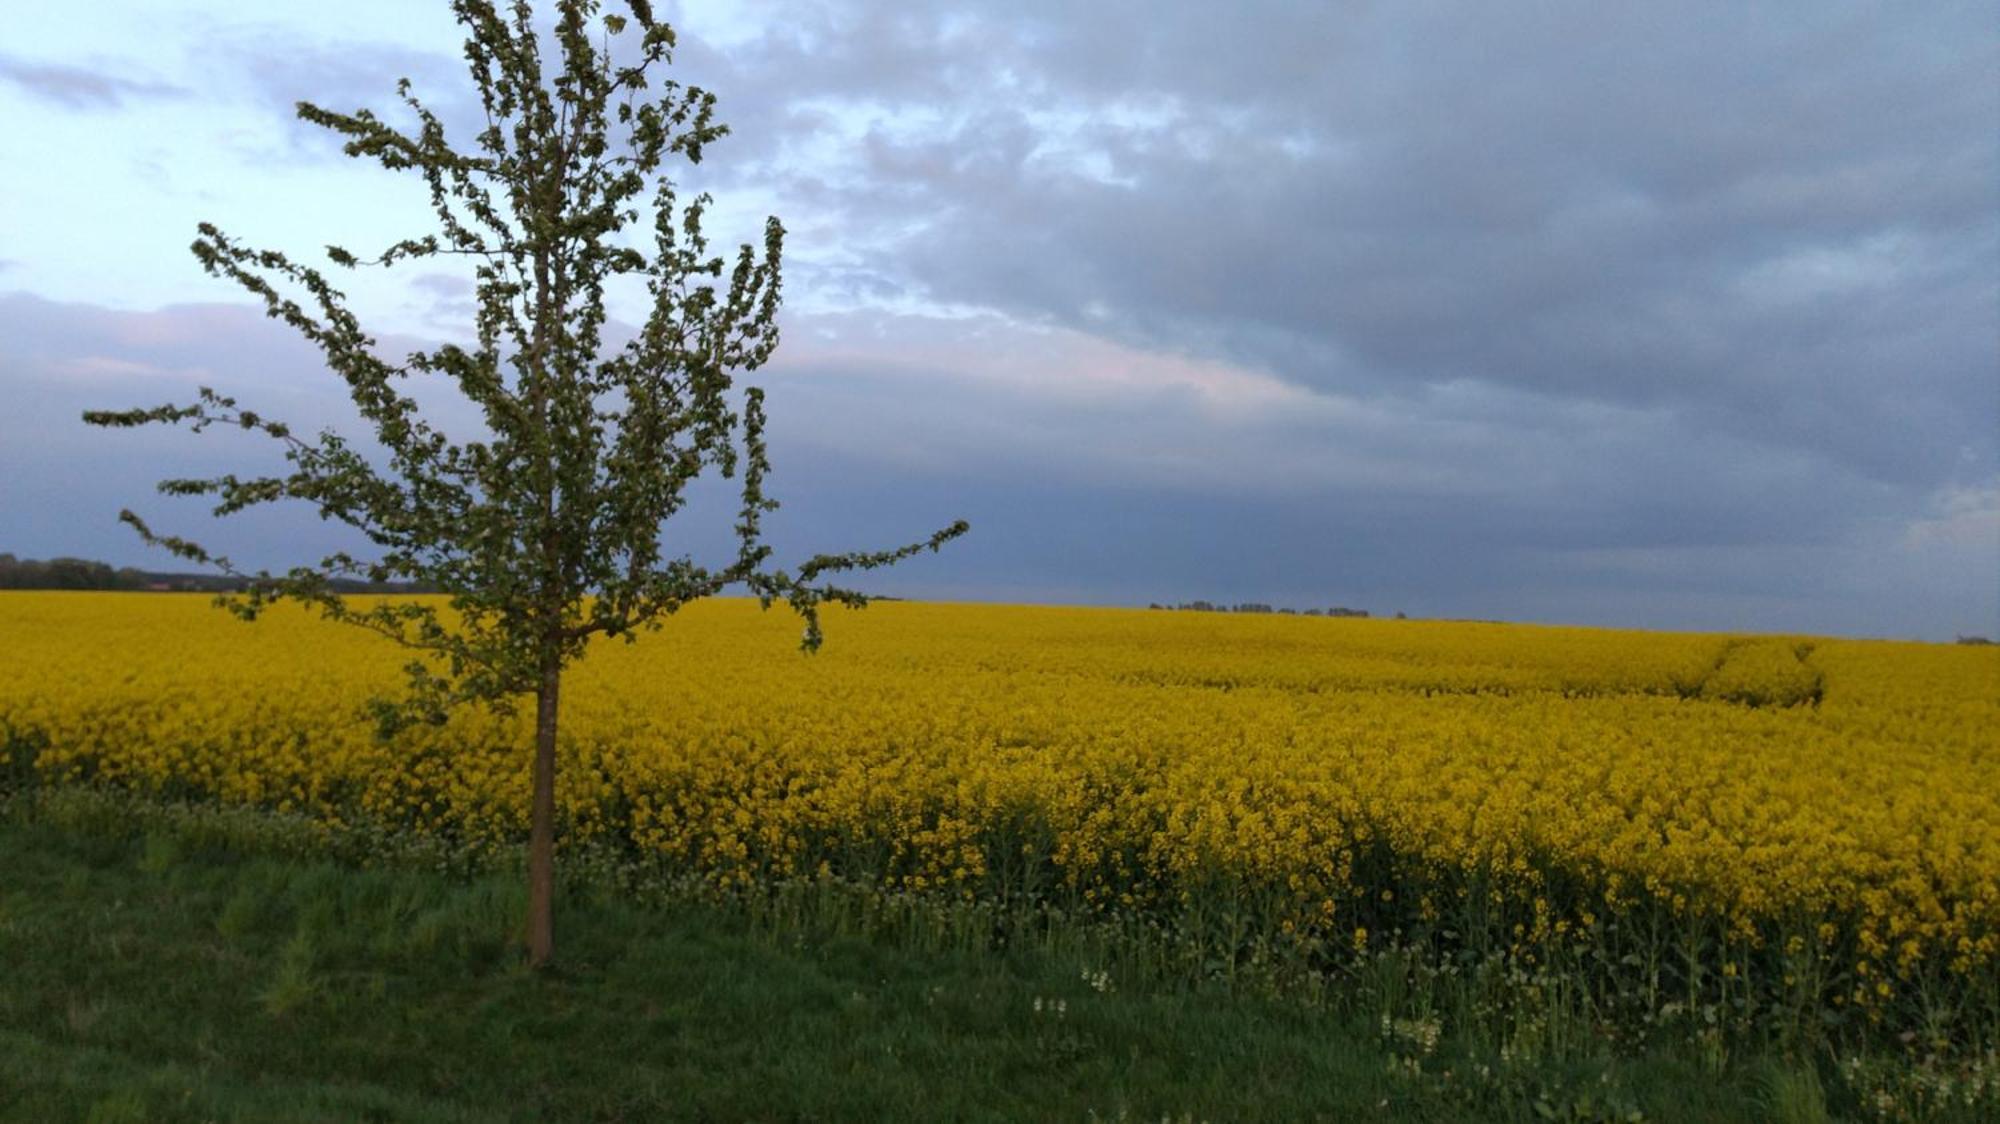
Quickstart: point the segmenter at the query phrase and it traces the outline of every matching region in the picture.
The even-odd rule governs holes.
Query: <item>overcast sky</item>
[[[784,345],[769,369],[780,551],[887,546],[964,516],[972,535],[875,583],[883,592],[962,599],[1138,604],[1196,598],[1635,627],[1768,630],[1941,639],[2000,631],[2000,32],[1991,3],[1011,3],[655,4],[683,33],[676,76],[713,90],[734,133],[682,178],[717,195],[709,232],[725,245],[757,237],[766,213],[788,226]],[[242,468],[257,450],[212,433],[92,431],[78,411],[182,399],[204,382],[298,425],[350,424],[334,375],[186,252],[199,220],[303,257],[332,241],[361,250],[431,229],[422,183],[350,159],[291,113],[294,101],[389,110],[399,76],[454,122],[471,106],[447,3],[408,0],[292,5],[133,0],[29,7],[11,17],[0,61],[0,550],[167,567],[115,523],[124,505],[262,566],[304,562],[340,539],[304,512],[210,524],[202,507],[151,495],[157,476]],[[356,309],[379,336],[432,341],[464,337],[468,282],[433,262],[350,285]],[[668,532],[678,546],[720,559],[728,514],[706,508]]]

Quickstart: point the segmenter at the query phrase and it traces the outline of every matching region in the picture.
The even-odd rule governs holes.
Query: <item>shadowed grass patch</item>
[[[0,960],[11,967],[0,992],[0,1118],[50,1120],[806,1120],[1237,1119],[1616,1120],[1812,1119],[1813,1107],[1854,1098],[1803,1061],[1666,1052],[1624,1057],[1590,1036],[1524,1024],[1508,1042],[1444,1024],[1449,1011],[1395,970],[1316,1002],[1146,974],[1144,952],[1111,948],[1099,931],[1060,926],[997,946],[950,909],[822,896],[759,912],[718,902],[650,900],[580,884],[567,893],[561,967],[541,976],[522,969],[514,946],[524,898],[512,874],[468,877],[401,868],[363,869],[218,843],[211,827],[177,833],[166,816],[122,833],[108,816],[93,830],[39,821],[19,807],[0,818],[9,876],[0,886]]]

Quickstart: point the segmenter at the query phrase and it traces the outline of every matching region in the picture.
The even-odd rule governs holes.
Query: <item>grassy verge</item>
[[[1453,1034],[1419,1006],[1397,1008],[1392,982],[1355,981],[1351,995],[1311,1002],[1207,983],[1146,977],[1091,934],[1053,932],[1040,941],[970,942],[949,912],[904,911],[898,924],[864,923],[847,907],[795,903],[781,914],[697,899],[641,901],[614,890],[572,886],[563,905],[561,970],[541,977],[521,970],[512,943],[522,904],[516,877],[357,867],[253,845],[199,813],[119,817],[79,796],[63,809],[21,798],[0,817],[0,1118],[27,1120],[1351,1120],[1814,1120],[1887,1111],[1972,1120],[1973,1109],[1876,1103],[1831,1062],[1678,1049],[1631,1057],[1583,1035],[1547,1035],[1538,1047]]]

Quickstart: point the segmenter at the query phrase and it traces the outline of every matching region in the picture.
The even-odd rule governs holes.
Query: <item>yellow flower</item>
[[[1045,893],[1132,912],[1256,900],[1268,933],[1289,918],[1315,938],[1368,944],[1351,908],[1384,929],[1457,911],[1529,944],[1572,932],[1579,941],[1637,911],[1675,912],[1741,948],[1781,941],[1789,957],[1863,957],[1876,972],[1992,973],[2000,942],[2000,648],[1465,624],[899,602],[828,614],[829,645],[814,659],[798,656],[789,619],[737,599],[689,605],[654,639],[594,646],[564,681],[559,804],[569,838],[608,837],[724,886],[780,877],[857,878],[951,894]],[[34,770],[49,783],[88,783],[295,812],[321,824],[371,824],[495,845],[519,841],[527,824],[530,706],[509,715],[473,709],[384,745],[359,715],[371,695],[399,690],[404,651],[288,608],[246,627],[197,597],[0,592],[0,747],[36,745]]]

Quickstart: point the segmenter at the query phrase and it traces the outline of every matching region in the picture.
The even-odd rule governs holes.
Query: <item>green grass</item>
[[[1421,1011],[1385,1027],[1362,979],[1347,1000],[1310,1003],[1207,983],[1128,978],[1088,936],[974,948],[919,924],[860,926],[843,909],[795,909],[781,917],[713,901],[644,902],[607,890],[572,887],[559,913],[560,969],[540,976],[521,969],[513,943],[524,896],[514,877],[357,867],[216,842],[215,833],[160,818],[127,830],[102,815],[56,821],[21,802],[0,816],[0,1117],[9,1120],[1282,1120],[1824,1120],[1842,1092],[1812,1063],[1773,1057],[1718,1058],[1690,1050],[1632,1057],[1585,1040],[1535,1058],[1502,1060],[1497,1044],[1444,1035],[1427,1048]]]

